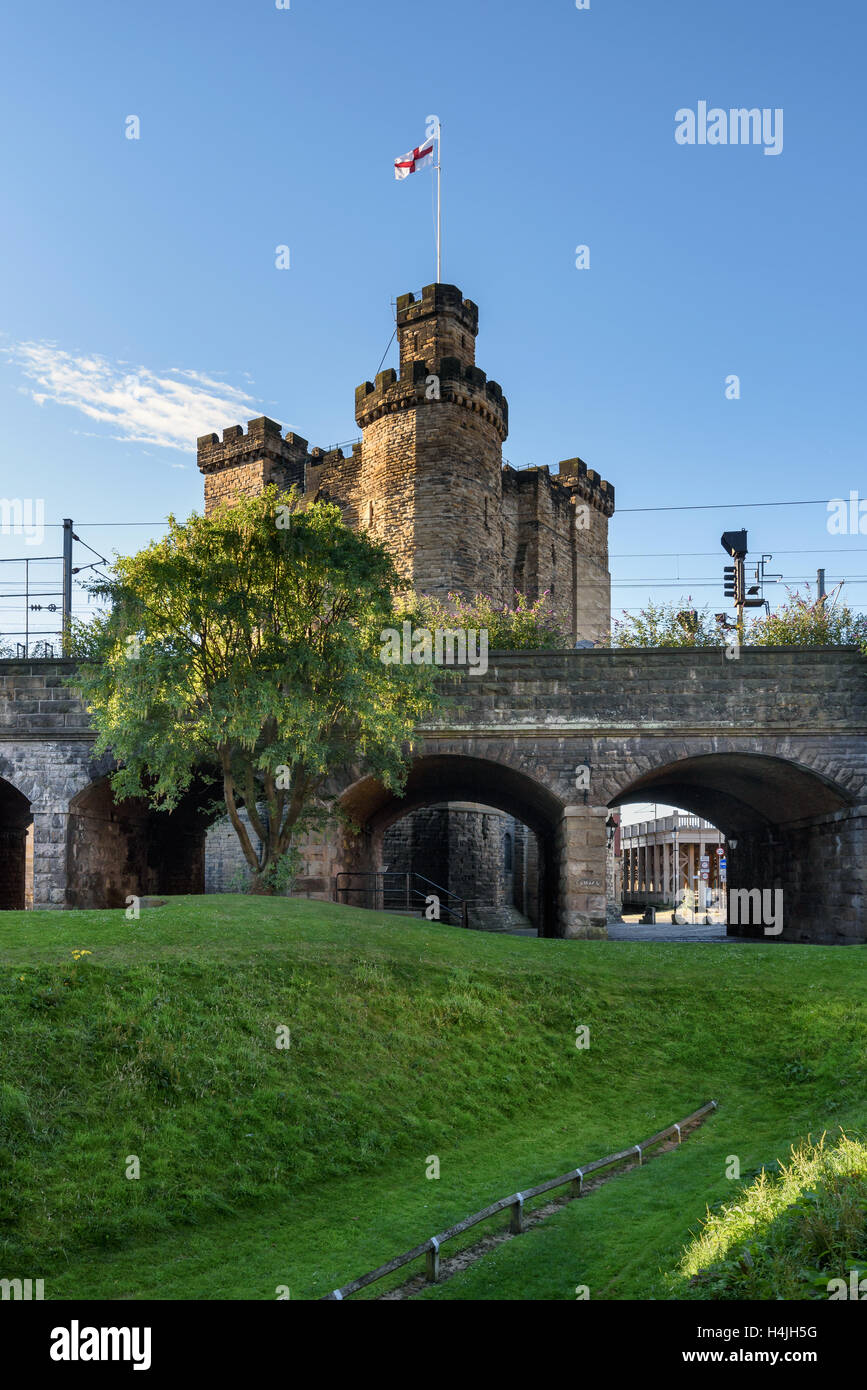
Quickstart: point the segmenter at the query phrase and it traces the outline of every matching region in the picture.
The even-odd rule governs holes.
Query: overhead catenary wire
[[[627,513],[696,510],[725,510],[738,511],[748,508],[826,505],[842,499],[809,499],[805,500],[775,501],[737,503],[691,504],[680,504],[645,507],[618,508],[616,514],[621,515]]]
[[[609,559],[644,558],[699,558],[718,557],[719,551],[697,552],[666,552],[656,551],[654,552],[609,552]],[[829,547],[820,548],[782,549],[774,549],[772,556],[780,555],[813,554],[827,555]],[[845,547],[841,553],[847,556],[856,553],[867,553],[867,548],[861,547]]]
[[[618,507],[616,515],[712,510],[734,512],[743,509],[814,506],[827,506],[839,501],[839,497],[818,499],[783,499],[737,503],[705,503]],[[653,591],[696,589],[701,590],[722,588],[717,576],[632,576],[611,579],[611,590],[618,591],[623,589]],[[827,558],[832,548],[840,559],[851,554],[867,553],[867,547],[841,545],[829,537],[829,545],[820,547],[774,550],[771,543],[763,550],[764,556],[822,555]],[[611,552],[607,558],[614,562],[636,559],[662,559],[711,558],[716,556],[716,551],[659,551],[655,552]],[[165,519],[159,521],[131,520],[78,523],[78,529],[143,527],[155,530],[165,529],[169,522]],[[103,567],[109,568],[113,562],[74,532],[74,540],[95,556],[96,560],[73,570],[74,576],[92,569],[102,576]],[[816,582],[815,576],[781,576],[765,576],[765,583],[793,587]],[[867,574],[855,572],[828,580],[829,585],[856,587],[867,584]],[[0,579],[0,599],[22,598],[23,594],[7,587],[22,582],[18,579]],[[19,564],[60,559],[62,557],[33,555],[25,557],[11,557],[5,563]],[[29,590],[29,597],[33,599],[57,597],[55,590]],[[379,372],[396,336],[396,324],[380,363]],[[75,578],[75,586],[82,596],[89,593],[80,579]],[[44,529],[62,529],[63,523],[47,522]],[[3,604],[0,611],[10,614],[15,608]],[[49,632],[33,632],[33,636],[51,636]],[[621,607],[619,611],[625,613],[639,610]],[[83,615],[94,610],[77,609]],[[592,582],[578,587],[597,587]],[[8,636],[21,635],[9,632]]]
[[[828,505],[840,501],[840,498],[818,499],[774,500],[759,502],[699,504],[679,504],[645,507],[618,507],[614,515],[618,516],[646,512],[660,512],[694,510],[725,510],[738,511],[746,508],[767,507],[780,507]],[[167,525],[167,520],[157,521],[135,521],[76,523],[83,528],[101,527],[148,526],[154,527]],[[396,333],[396,327],[381,360],[384,361]],[[45,529],[62,527],[62,523],[45,523]]]

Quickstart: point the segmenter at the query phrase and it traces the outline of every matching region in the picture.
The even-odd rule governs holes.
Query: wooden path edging
[[[426,1255],[426,1277],[429,1282],[437,1282],[439,1275],[439,1250],[443,1243],[504,1210],[511,1207],[510,1229],[514,1235],[524,1231],[523,1216],[524,1202],[561,1186],[571,1185],[573,1197],[581,1197],[585,1177],[591,1173],[638,1154],[640,1166],[645,1151],[676,1133],[679,1144],[683,1128],[718,1108],[718,1102],[711,1100],[683,1119],[654,1134],[641,1143],[576,1168],[565,1174],[546,1181],[523,1192],[518,1192],[495,1202],[375,1269],[322,1297],[319,1301],[340,1301],[418,1258]]]

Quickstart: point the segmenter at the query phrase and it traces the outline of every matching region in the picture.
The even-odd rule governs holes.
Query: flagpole
[[[441,124],[438,120],[437,127],[437,244],[437,273],[436,277],[437,283],[442,283],[441,264],[441,175],[442,171],[441,150]]]

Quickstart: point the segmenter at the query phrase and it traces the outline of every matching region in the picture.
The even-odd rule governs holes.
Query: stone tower
[[[198,439],[198,464],[204,475],[206,512],[241,493],[256,493],[269,483],[297,486],[307,498],[326,497],[341,504],[347,524],[366,528],[390,548],[401,576],[418,591],[444,597],[452,590],[467,596],[483,593],[510,603],[516,589],[533,599],[547,592],[562,622],[575,639],[599,640],[609,628],[610,580],[607,564],[607,526],[614,509],[614,489],[576,457],[563,462],[555,474],[547,467],[516,469],[502,462],[502,446],[508,432],[508,406],[501,387],[474,364],[479,308],[453,285],[435,284],[397,299],[398,371],[387,369],[355,390],[355,416],[363,436],[350,451],[309,449],[307,441],[264,416],[249,422],[246,435],[239,425]]]
[[[401,572],[417,591],[445,597],[451,589],[468,596],[482,592],[502,600],[502,444],[508,432],[508,407],[500,386],[474,364],[479,309],[453,285],[426,286],[419,300],[409,293],[397,300],[397,332],[400,354],[399,376],[393,369],[379,374],[375,383],[365,382],[356,391],[356,419],[363,433],[363,469],[371,530],[389,544]]]

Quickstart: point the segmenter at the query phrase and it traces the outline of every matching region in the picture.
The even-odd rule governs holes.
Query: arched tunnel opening
[[[32,828],[33,820],[30,803],[27,797],[8,781],[0,777],[0,910],[20,910],[32,905],[33,883],[33,847]]]
[[[521,922],[541,935],[557,935],[557,873],[555,858],[556,832],[564,809],[556,797],[528,775],[500,762],[454,754],[430,754],[413,760],[403,794],[399,797],[370,776],[355,783],[341,797],[341,808],[357,830],[346,835],[338,889],[340,900],[362,906],[387,906],[389,892],[401,893],[403,877],[412,877],[412,901],[421,908],[420,896],[427,880],[432,896],[445,889],[446,921],[460,918],[460,904],[466,903],[468,924],[488,929],[521,929]],[[371,887],[384,896],[372,898]]]
[[[618,895],[624,920],[647,922],[656,919],[648,916],[648,909],[678,911],[680,922],[718,924],[726,921],[727,866],[725,837],[719,828],[705,818],[682,807],[655,802],[651,804],[626,804],[622,806],[619,830],[620,864]],[[611,877],[616,881],[617,865]]]
[[[726,879],[726,926],[728,935],[770,940],[831,941],[852,940],[860,914],[859,893],[851,892],[853,868],[861,869],[860,822],[852,816],[853,799],[839,784],[815,770],[780,757],[754,753],[716,753],[685,758],[648,771],[616,795],[609,804],[613,809],[636,802],[661,803],[685,810],[719,828],[725,841]]]
[[[205,892],[205,839],[208,828],[218,814],[213,805],[213,783],[206,773],[201,774],[171,812],[154,809],[144,797],[115,800],[108,775],[99,777],[76,795],[70,803],[67,827],[67,905],[76,908],[115,908],[124,906],[129,896],[196,894]]]

